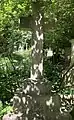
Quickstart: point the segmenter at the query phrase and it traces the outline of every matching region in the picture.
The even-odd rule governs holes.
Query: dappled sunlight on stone
[[[25,120],[28,120],[27,116],[26,118],[25,116]]]
[[[33,8],[37,10],[35,10],[37,14],[37,15],[34,16],[34,23],[32,27],[33,31],[33,36],[32,51],[32,60],[31,75],[31,79],[37,79],[42,77],[43,73],[43,42],[44,38],[43,27],[43,15],[40,9],[40,12],[38,8]],[[37,6],[40,7],[40,6],[41,5]]]
[[[39,13],[40,19],[39,17],[38,24],[40,24],[42,17],[43,17],[41,13]]]
[[[28,114],[30,109],[28,108],[27,107],[26,114]]]
[[[22,113],[19,112],[18,114],[11,113],[4,115],[2,120],[22,120],[21,115],[22,117]]]
[[[26,89],[24,91],[25,95],[29,90],[30,92],[30,85],[27,85]]]
[[[26,99],[25,97],[24,97],[22,97],[22,100],[25,105]]]
[[[43,32],[40,36],[38,31],[37,30],[36,33],[38,40],[44,39],[43,38]]]
[[[60,113],[61,103],[60,96],[57,94],[56,93],[52,94],[53,93],[49,94],[49,90],[47,86],[46,84],[45,86],[45,82],[41,81],[41,83],[39,79],[39,81],[35,81],[31,79],[28,79],[24,81],[24,87],[22,83],[22,89],[19,89],[19,92],[16,91],[16,96],[19,96],[21,100],[21,104],[20,102],[19,105],[16,104],[19,104],[16,102],[18,101],[13,98],[19,98],[17,97],[12,98],[14,99],[15,102],[13,102],[14,110],[16,110],[16,107],[17,109],[17,112],[23,113],[21,117],[22,117],[22,120],[63,120],[61,119],[65,120],[69,120],[70,119],[64,119],[63,114],[64,113]],[[31,88],[26,90],[29,90],[26,92],[23,91],[27,88]],[[65,117],[66,118],[67,114]],[[17,108],[17,106],[19,107]],[[28,86],[30,87],[27,87]]]
[[[54,104],[52,100],[52,95],[49,100],[46,101],[46,105],[50,107],[51,105],[54,106]]]
[[[21,100],[19,96],[15,96],[14,98],[18,104],[21,103]]]

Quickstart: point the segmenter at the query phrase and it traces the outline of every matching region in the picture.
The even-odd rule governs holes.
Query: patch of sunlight
[[[37,20],[35,20],[36,25],[38,25]]]
[[[50,47],[47,52],[47,57],[52,57],[53,56],[53,52]]]
[[[36,47],[37,41],[34,41],[34,45],[32,45],[32,49],[35,49]]]
[[[32,96],[28,95],[27,96],[32,100]]]
[[[8,57],[2,57],[4,58],[0,58],[0,68],[4,70],[5,71],[7,71],[8,68],[11,72],[13,69],[11,62]]]
[[[35,70],[35,74],[32,74],[32,70],[31,72],[31,79],[35,80],[36,79],[38,75],[36,71]]]
[[[14,96],[14,99],[18,101],[20,104],[21,102],[21,101],[20,97],[16,96]]]
[[[34,64],[34,69],[37,69],[38,68],[38,64]]]
[[[22,100],[25,105],[26,102],[26,98],[24,97],[22,97]]]
[[[42,61],[39,65],[38,68],[41,75],[43,74],[43,59]]]
[[[25,117],[25,120],[28,120],[28,117]]]
[[[24,89],[24,92],[25,94],[30,91],[31,86],[30,85],[26,85],[28,86]]]
[[[33,120],[36,120],[35,116]]]
[[[37,92],[37,95],[41,94],[40,93],[40,91],[38,87],[36,86],[34,86],[34,88]]]
[[[43,72],[43,59],[42,62],[38,65],[39,64],[34,64],[33,68],[34,68],[35,71],[33,75],[32,73],[32,69],[31,72],[31,79],[35,80],[38,76],[38,74],[39,72],[42,76]]]
[[[31,109],[27,108],[26,113],[27,114],[29,114],[29,110]]]
[[[42,17],[41,13],[39,13],[40,19],[39,17],[38,24],[40,24],[41,23]]]
[[[38,40],[43,40],[43,33],[40,35],[38,31],[36,31],[36,35]]]
[[[50,107],[50,105],[54,106],[53,100],[52,97],[52,95],[49,100],[46,101],[46,105]]]
[[[13,52],[13,54],[19,55],[23,56],[22,57],[26,55],[30,55],[31,53],[31,49],[27,49],[29,50],[22,50],[21,52],[21,50]]]

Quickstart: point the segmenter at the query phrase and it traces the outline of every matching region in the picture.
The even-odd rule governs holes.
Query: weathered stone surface
[[[72,110],[70,113],[71,117],[72,115],[72,120],[74,120],[74,106]]]
[[[55,94],[50,93],[50,89],[46,86],[48,85],[44,83],[46,82],[40,82],[39,80],[37,81],[29,79],[27,81],[26,79],[20,87],[20,89],[17,89],[16,93],[13,99],[13,103],[14,111],[17,113],[19,113],[20,111],[21,115],[21,120],[72,120],[70,114],[66,113],[64,114],[63,112],[62,114],[60,113],[61,103],[60,96],[58,94],[54,93]]]
[[[60,113],[60,107],[61,103],[60,100],[60,96],[55,94],[53,95],[50,93],[48,88],[45,84],[44,82],[40,82],[39,80],[37,81],[29,79],[27,80],[25,80],[23,85],[21,85],[21,88],[17,90],[17,91],[13,99],[13,103],[14,111],[16,110],[17,114],[18,112],[22,113],[22,120],[56,120],[56,116]]]
[[[58,119],[61,120],[72,120],[72,118],[70,114],[68,113],[62,113],[64,114],[59,114],[59,115]]]
[[[2,119],[3,120],[21,120],[21,114],[19,113],[20,114],[9,113],[5,115],[4,115]]]

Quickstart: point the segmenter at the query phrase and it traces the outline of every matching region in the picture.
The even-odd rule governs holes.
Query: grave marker
[[[44,29],[47,29],[47,31],[49,26],[49,29],[52,28],[52,24],[54,24],[54,22],[50,23],[49,24],[47,20],[49,19],[44,18],[43,12],[42,12],[41,8],[41,4],[38,3],[40,2],[33,2],[32,5],[33,14],[31,17],[31,15],[27,17],[21,17],[20,20],[20,27],[23,28],[27,28],[32,31],[33,35],[32,33],[32,61],[31,74],[31,78],[34,79],[39,79],[43,78],[43,49],[44,33]]]
[[[30,23],[29,20],[32,20],[27,18],[25,20],[25,23],[28,22],[28,27],[27,24],[25,25],[27,29],[28,28],[30,27],[33,33],[33,37],[32,42],[33,42],[32,47],[32,61],[31,74],[31,78],[29,79],[23,80],[22,85],[21,83],[20,88],[18,88],[15,95],[13,99],[13,107],[15,112],[17,113],[21,113],[21,119],[19,120],[63,120],[58,117],[62,117],[60,115],[60,108],[61,102],[60,97],[57,93],[51,94],[51,83],[49,87],[47,80],[46,83],[46,85],[44,79],[40,79],[43,77],[43,49],[44,31],[44,16],[40,5],[38,0],[38,2],[34,2],[32,3],[33,13],[32,21]],[[21,20],[21,25],[23,25],[24,20],[22,17]],[[65,120],[67,119],[62,119]]]

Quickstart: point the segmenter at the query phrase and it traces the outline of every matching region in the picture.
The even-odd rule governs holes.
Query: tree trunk
[[[41,5],[39,1],[37,2],[32,2],[33,14],[33,22],[32,26],[33,32],[33,37],[32,42],[33,40],[32,47],[32,61],[31,74],[31,78],[34,79],[39,79],[43,77],[43,41],[44,37],[43,32],[43,14],[41,9]]]

